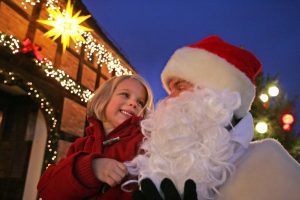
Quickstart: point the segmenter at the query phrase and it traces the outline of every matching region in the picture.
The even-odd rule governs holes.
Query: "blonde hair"
[[[142,84],[146,91],[146,95],[145,104],[143,108],[143,116],[147,115],[149,111],[153,110],[153,94],[151,89],[148,83],[140,76],[136,74],[132,75],[125,75],[117,77],[118,76],[116,76],[112,78],[107,81],[94,92],[94,94],[88,102],[87,107],[87,116],[90,117],[94,117],[98,119],[103,121],[105,118],[105,111],[106,107],[110,100],[113,94],[113,93],[119,84],[123,81],[128,79],[132,79],[136,80]]]

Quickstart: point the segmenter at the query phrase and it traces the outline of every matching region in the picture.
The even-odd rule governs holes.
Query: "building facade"
[[[0,199],[37,199],[36,185],[43,170],[50,164],[55,162],[64,156],[69,146],[76,138],[84,136],[84,129],[87,125],[86,118],[86,103],[92,92],[108,79],[116,75],[136,73],[126,59],[102,31],[92,16],[81,24],[94,30],[91,32],[86,32],[81,35],[85,38],[85,42],[76,42],[70,41],[70,46],[64,51],[60,38],[54,40],[43,35],[53,27],[38,22],[38,20],[49,20],[49,9],[53,7],[60,8],[62,12],[67,6],[67,1],[30,1],[31,3],[21,0],[0,0],[0,7]],[[80,0],[70,1],[74,9],[73,14],[81,10],[80,15],[89,15],[88,11]]]

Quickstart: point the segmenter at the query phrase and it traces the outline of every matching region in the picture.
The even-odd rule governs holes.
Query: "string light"
[[[39,105],[41,105],[41,101],[42,102],[46,100],[48,104],[40,107],[50,127],[50,132],[48,135],[48,143],[46,147],[45,154],[44,166],[47,166],[51,164],[55,163],[56,156],[57,152],[53,152],[52,148],[53,149],[57,149],[57,145],[59,136],[57,132],[57,120],[55,114],[54,109],[51,104],[47,101],[43,93],[42,93],[37,89],[35,87],[32,83],[33,82],[24,81],[19,75],[15,74],[12,72],[7,72],[1,69],[0,72],[0,83],[11,86],[16,85],[23,89],[30,98]]]
[[[282,122],[286,124],[293,124],[294,122],[294,116],[291,114],[284,114],[282,117]]]
[[[50,133],[48,137],[48,141],[49,141],[45,151],[45,166],[55,163],[57,151],[53,151],[53,149],[57,149],[57,143],[59,137],[57,131],[57,121],[54,109],[51,104],[38,89],[35,88],[32,82],[23,83],[21,79],[16,75],[12,72],[6,72],[1,69],[0,72],[0,82],[9,85],[14,85],[18,84],[26,93],[29,96],[39,105],[45,116],[47,120],[50,127],[49,128]],[[64,71],[56,69],[51,62],[47,62],[47,60],[42,62],[35,59],[34,60],[37,66],[42,68],[45,73],[52,74],[52,78],[60,82],[62,86],[67,89],[72,93],[80,97],[82,101],[86,102],[92,94],[92,92],[84,89],[69,77]],[[21,45],[20,41],[14,38],[12,35],[8,36],[0,31],[0,46],[4,46],[9,48],[13,53],[19,52]]]
[[[268,90],[268,94],[272,97],[274,97],[278,96],[279,92],[279,88],[278,87],[274,85],[275,86],[270,86]]]
[[[282,127],[284,131],[290,131],[291,129],[291,125],[289,124],[283,124],[283,127]]]
[[[52,65],[52,62],[45,59],[45,61],[40,61],[36,59],[34,59],[36,66],[40,67],[45,74],[49,77],[52,78],[58,82],[61,86],[72,94],[73,94],[79,97],[81,101],[87,103],[92,94],[92,91],[85,89],[80,85],[78,84],[66,74],[63,70],[57,69]],[[0,45],[9,47],[12,51],[12,53],[16,52],[20,52],[19,51],[21,45],[20,41],[14,38],[11,36],[12,35],[8,36],[0,31]],[[28,93],[32,94],[31,93],[30,90]]]
[[[40,61],[36,59],[34,59],[36,65],[43,69],[43,70],[47,77],[53,78],[55,80],[60,83],[60,85],[72,94],[77,95],[83,103],[84,101],[86,104],[92,94],[92,91],[82,88],[82,86],[78,84],[72,79],[71,79],[69,75],[64,72],[63,70],[57,69],[53,66],[51,62]]]
[[[85,41],[77,41],[74,47],[78,50],[76,51],[79,52],[79,49],[84,46],[84,51],[86,52],[88,60],[92,62],[93,56],[95,56],[97,65],[101,66],[102,67],[104,63],[108,68],[108,72],[111,73],[114,71],[116,76],[127,75],[132,75],[132,71],[131,71],[126,68],[121,64],[119,59],[115,58],[114,57],[105,47],[103,44],[99,44],[90,32],[86,32],[82,34],[85,39]]]
[[[268,126],[266,122],[262,121],[258,122],[255,126],[255,129],[257,132],[261,134],[265,134],[268,130]]]
[[[28,8],[27,5],[34,6],[38,4],[39,2],[40,4],[40,0],[24,0],[26,1],[22,1],[21,4],[25,10],[26,9]]]
[[[47,8],[50,9],[55,10],[56,9],[60,10],[60,8],[58,6],[58,0],[47,0],[46,5]]]
[[[32,7],[40,3],[42,1],[38,0],[23,0],[21,3],[21,4],[25,10],[26,9],[29,8],[26,6],[32,6]],[[58,2],[58,0],[47,0],[46,5],[47,8],[53,8],[51,9],[57,8]]]
[[[259,96],[260,100],[264,103],[268,102],[269,98],[270,97],[266,94],[264,93]]]
[[[283,130],[288,131],[290,131],[293,123],[294,123],[294,116],[292,114],[288,113],[284,114],[283,114],[281,118],[283,124],[282,125]]]
[[[57,81],[61,86],[72,94],[77,95],[81,101],[86,103],[91,97],[92,91],[85,89],[80,85],[75,82],[70,76],[63,71],[53,66],[52,62],[46,59],[41,61],[34,59],[36,66],[40,67],[47,76]],[[103,56],[103,62],[108,64],[107,65],[110,73],[115,70],[116,76],[120,76],[126,74],[132,75],[132,72],[121,66],[119,60],[114,60],[110,52],[104,51]],[[12,35],[8,36],[0,31],[0,45],[7,46],[12,50],[12,53],[19,52],[21,44],[19,40],[15,39]]]
[[[14,54],[18,53],[20,48],[20,44],[19,40],[15,39],[12,35],[8,36],[5,34],[3,34],[0,30],[0,45],[7,47],[11,50],[13,54]]]

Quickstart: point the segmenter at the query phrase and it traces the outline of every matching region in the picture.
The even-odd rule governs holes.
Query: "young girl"
[[[148,110],[152,109],[153,103],[153,96],[150,88],[144,79],[137,75],[125,75],[127,76],[115,77],[107,81],[104,85],[97,89],[87,105],[87,112],[88,120],[91,125],[86,128],[86,137],[77,139],[69,148],[66,158],[62,159],[59,163],[49,166],[40,179],[38,186],[38,190],[42,199],[50,200],[87,199],[105,199],[109,200],[120,199],[124,200],[131,199],[132,193],[122,191],[119,184],[124,181],[128,172],[123,162],[128,161],[133,159],[137,153],[141,141],[143,137],[140,130],[140,120],[144,117]]]

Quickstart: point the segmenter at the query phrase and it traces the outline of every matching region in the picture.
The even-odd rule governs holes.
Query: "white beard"
[[[136,157],[128,163],[130,173],[139,175],[139,180],[148,177],[155,183],[158,189],[162,180],[166,177],[170,178],[174,183],[180,193],[183,194],[185,180],[190,179],[195,181],[197,188],[198,199],[213,199],[218,193],[218,189],[227,179],[234,170],[234,165],[229,161],[233,154],[234,147],[230,141],[231,137],[225,126],[230,125],[230,121],[233,115],[233,111],[240,106],[240,94],[228,91],[218,92],[208,89],[195,89],[191,92],[184,92],[179,96],[175,98],[171,98],[160,102],[155,112],[151,113],[148,118],[141,122],[142,131],[145,136],[141,148],[145,153]]]

